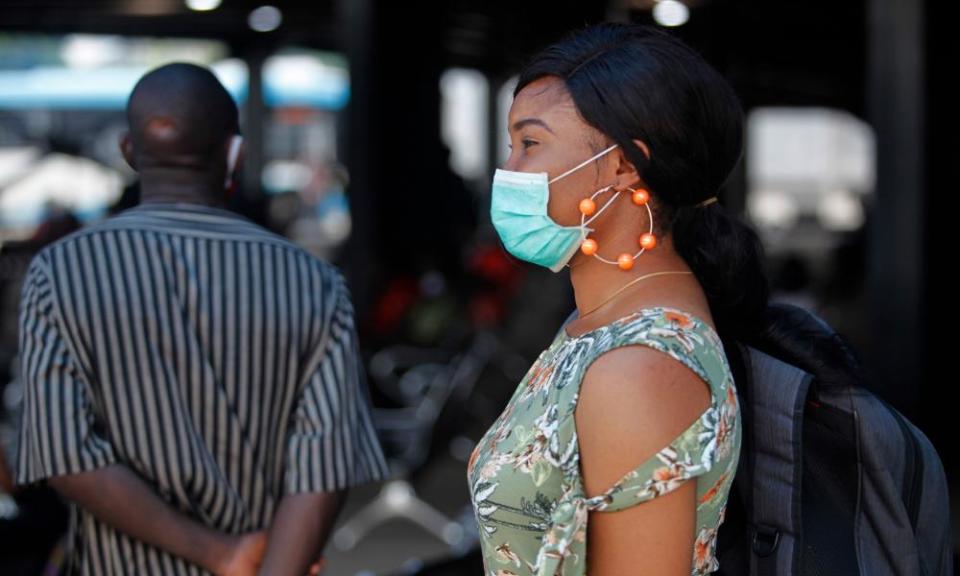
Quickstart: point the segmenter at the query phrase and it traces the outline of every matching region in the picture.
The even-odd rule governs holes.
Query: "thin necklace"
[[[583,314],[579,315],[580,319],[594,312],[613,299],[627,288],[635,284],[641,280],[654,276],[665,274],[694,274],[689,271],[660,271],[641,276],[629,282],[620,288],[611,295],[605,299],[600,304]]]

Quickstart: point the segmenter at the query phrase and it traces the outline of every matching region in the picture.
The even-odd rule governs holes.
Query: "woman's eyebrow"
[[[556,134],[554,132],[545,122],[538,118],[525,118],[518,121],[514,123],[512,127],[512,131],[517,131],[529,125],[536,125],[542,127],[552,134]]]

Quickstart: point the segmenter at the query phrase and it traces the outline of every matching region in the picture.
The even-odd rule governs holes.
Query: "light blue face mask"
[[[586,226],[600,215],[616,199],[619,191],[590,218],[575,226],[561,226],[548,215],[549,185],[578,170],[616,148],[615,144],[548,182],[547,172],[533,173],[496,169],[492,185],[491,210],[492,222],[507,251],[517,258],[549,268],[552,272],[559,272],[573,256],[582,242],[592,230]],[[591,195],[591,199],[610,189],[612,185],[599,189]]]

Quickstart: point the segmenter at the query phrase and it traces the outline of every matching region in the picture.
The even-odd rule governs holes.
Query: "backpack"
[[[762,335],[753,342],[723,341],[735,380],[744,426],[742,453],[728,500],[725,518],[718,531],[716,555],[720,566],[715,574],[740,576],[889,575],[953,576],[948,486],[942,462],[929,439],[893,406],[868,390],[859,359],[850,343],[814,313],[793,304],[770,302]]]

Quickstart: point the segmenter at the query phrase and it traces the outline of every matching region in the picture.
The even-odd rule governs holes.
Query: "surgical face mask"
[[[586,226],[599,216],[617,198],[617,193],[599,210],[588,219],[575,226],[561,226],[548,215],[549,185],[569,175],[616,148],[615,144],[549,181],[547,172],[533,173],[496,169],[492,186],[491,211],[492,222],[507,251],[517,258],[549,268],[552,272],[559,272],[572,257],[592,229]],[[612,185],[596,191],[591,195],[591,199],[610,189]]]
[[[238,160],[240,148],[243,138],[238,134],[234,134],[231,138],[228,154],[225,179],[224,184],[224,189],[231,189],[233,182],[233,174]]]

